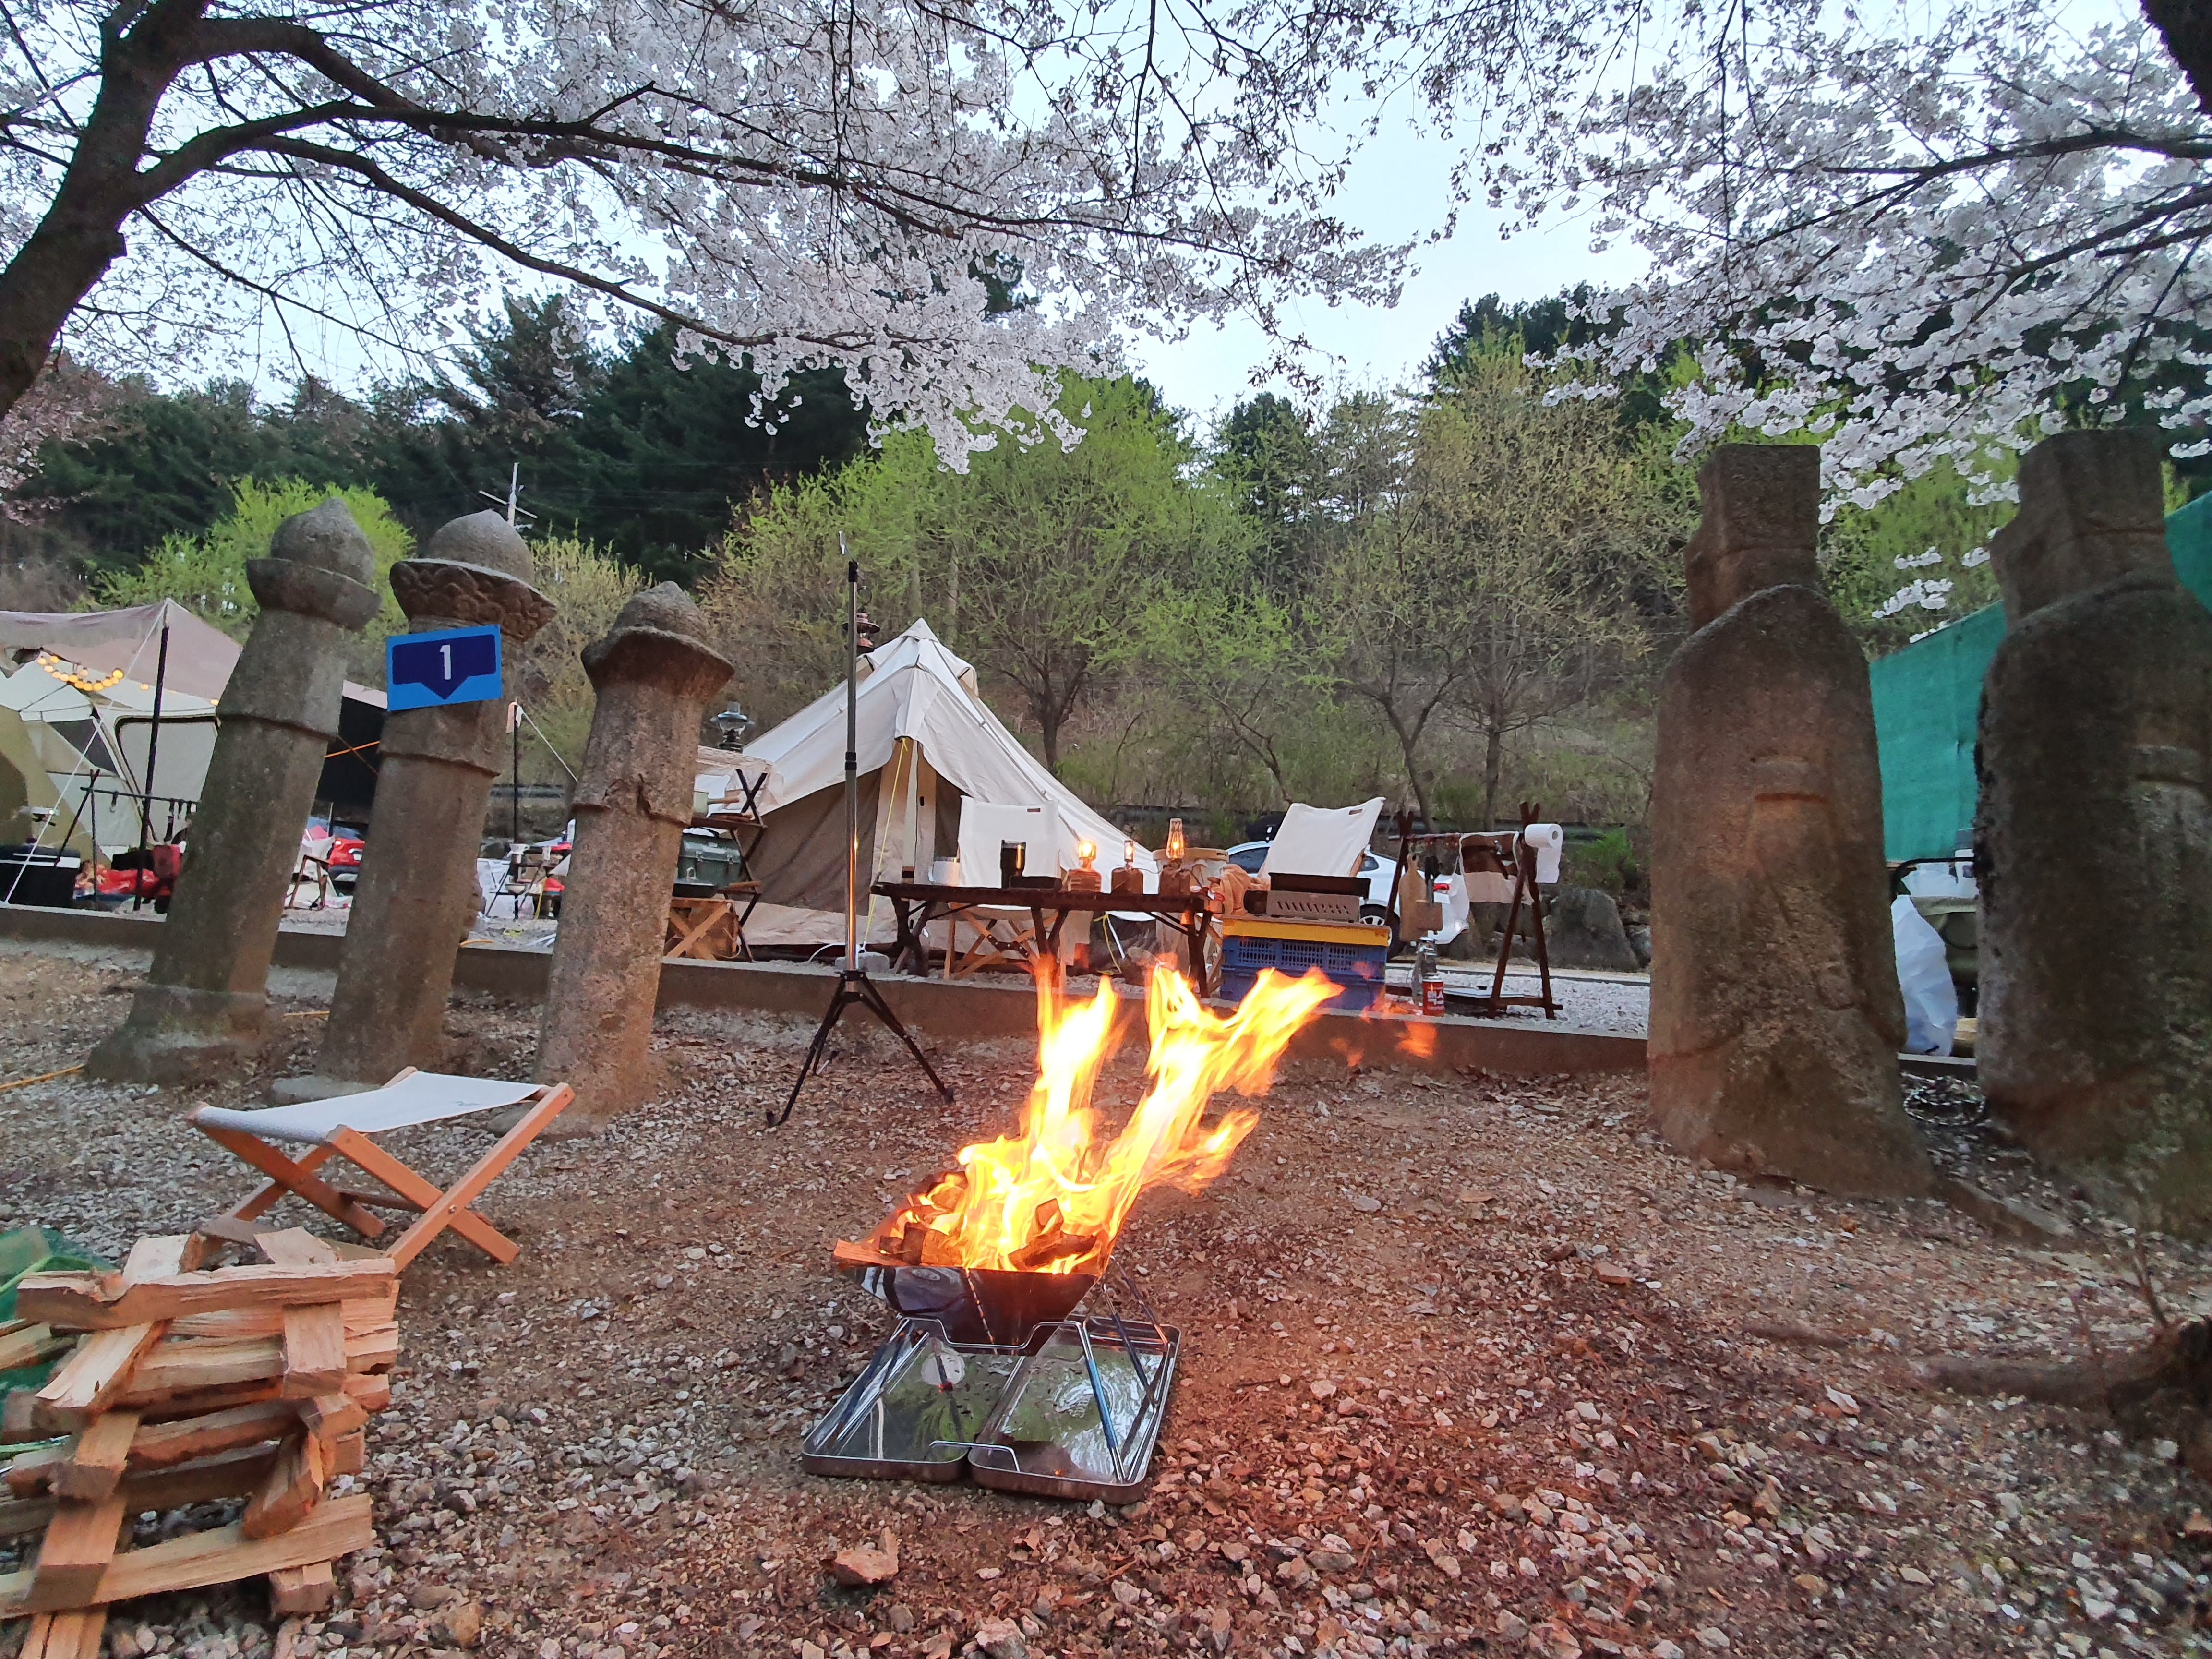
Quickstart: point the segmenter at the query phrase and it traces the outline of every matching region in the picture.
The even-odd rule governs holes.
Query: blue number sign
[[[500,629],[494,625],[397,635],[387,640],[388,712],[493,700],[502,696]]]

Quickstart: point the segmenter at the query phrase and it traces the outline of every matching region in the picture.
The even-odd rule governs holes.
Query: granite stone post
[[[377,1086],[406,1066],[436,1067],[456,951],[482,906],[475,868],[493,781],[506,763],[505,698],[391,714],[380,742],[378,785],[364,858],[341,956],[336,990],[314,1075],[281,1079],[272,1092],[278,1100],[313,1099]],[[392,587],[415,633],[469,626],[500,626],[505,684],[515,684],[514,652],[553,617],[552,604],[530,585],[534,566],[526,544],[497,512],[488,511],[449,521],[417,555],[392,568]]]
[[[2177,581],[2166,538],[2159,443],[2150,433],[2086,430],[2052,436],[2027,455],[2020,474],[2021,511],[1991,544],[2008,626],[1985,678],[1979,720],[1975,870],[1979,896],[1978,1073],[1990,1107],[2041,1160],[2142,1215],[2142,1224],[2201,1235],[2212,1230],[2212,817],[2205,793],[2212,768],[2212,614]]]
[[[116,1080],[176,1082],[204,1076],[258,1049],[263,1039],[266,982],[283,906],[330,739],[338,727],[345,669],[344,637],[373,618],[379,606],[373,550],[343,503],[336,499],[284,520],[273,537],[269,557],[248,562],[246,578],[261,610],[219,701],[221,726],[190,836],[190,848],[150,969],[124,1024],[95,1046],[86,1064],[88,1075]]]
[[[683,831],[690,821],[698,729],[708,701],[729,681],[734,665],[704,644],[704,619],[679,586],[666,582],[629,600],[608,635],[585,649],[582,660],[598,694],[590,735],[574,799],[575,836],[542,1019],[534,1077],[572,1085],[577,1101],[556,1124],[573,1134],[599,1129],[642,1098],[670,900]]]
[[[1856,1195],[1919,1194],[1931,1190],[1932,1170],[1902,1108],[1898,1054],[1905,1030],[1888,913],[1878,766],[1867,669],[1858,647],[1820,587],[1815,556],[1820,456],[1812,447],[1722,446],[1699,471],[1703,519],[1686,551],[1692,635],[1668,667],[1661,696],[1653,803],[1653,987],[1648,1052],[1652,1110],[1677,1150],[1737,1171],[1778,1174],[1832,1192]]]

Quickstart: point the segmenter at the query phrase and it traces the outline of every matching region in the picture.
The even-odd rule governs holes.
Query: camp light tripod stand
[[[847,697],[847,743],[844,768],[848,840],[845,952],[836,991],[781,1114],[770,1109],[767,1121],[772,1128],[787,1121],[808,1078],[820,1069],[830,1036],[846,1009],[856,1003],[866,1007],[901,1041],[948,1105],[953,1101],[953,1091],[942,1079],[860,964],[858,929],[858,871],[860,827],[857,773],[857,666],[859,653],[858,563],[848,556],[848,653]],[[840,532],[841,552],[845,552],[845,537]]]

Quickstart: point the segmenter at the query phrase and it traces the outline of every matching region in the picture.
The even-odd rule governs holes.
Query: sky
[[[1486,211],[1478,202],[1462,208],[1453,240],[1418,247],[1398,306],[1389,309],[1314,298],[1286,308],[1286,325],[1303,331],[1317,347],[1307,366],[1325,380],[1370,389],[1409,383],[1463,301],[1495,292],[1509,302],[1547,297],[1583,281],[1601,288],[1634,280],[1645,268],[1640,250],[1621,244],[1594,256],[1586,215],[1550,222],[1540,230],[1500,240],[1497,228],[1507,216]],[[1384,126],[1354,162],[1336,211],[1376,242],[1398,242],[1427,235],[1449,217],[1449,175],[1456,150],[1395,124]],[[1250,373],[1273,354],[1257,322],[1241,318],[1222,329],[1203,325],[1184,341],[1169,343],[1134,337],[1127,348],[1133,368],[1160,388],[1170,404],[1209,422],[1259,389],[1297,395],[1281,377],[1255,386]]]

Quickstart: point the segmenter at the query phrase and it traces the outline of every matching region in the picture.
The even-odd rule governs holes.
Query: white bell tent
[[[1002,724],[980,696],[974,668],[948,650],[921,620],[863,659],[856,694],[861,833],[860,887],[911,871],[926,880],[933,860],[957,853],[962,801],[1045,809],[1049,844],[1030,846],[1026,871],[1045,875],[1075,864],[1078,842],[1092,842],[1102,872],[1122,862],[1124,836],[1053,776]],[[763,826],[749,865],[769,903],[842,912],[845,874],[844,764],[846,692],[841,683],[742,750],[701,748],[695,798],[700,805],[738,806],[744,792],[734,774],[760,781],[757,799]],[[961,872],[964,885],[997,885],[996,867]],[[1157,862],[1140,848],[1135,860],[1156,889]]]

